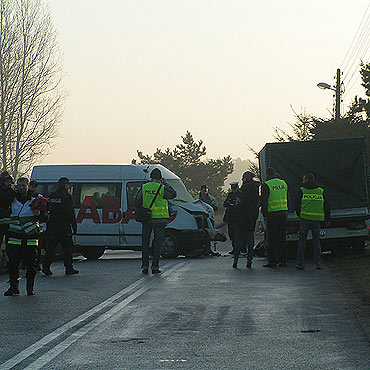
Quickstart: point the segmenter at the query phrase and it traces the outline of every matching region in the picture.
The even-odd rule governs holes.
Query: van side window
[[[142,184],[146,183],[148,181],[138,181],[136,182],[131,182],[127,183],[126,187],[127,193],[127,207],[128,209],[132,209],[135,208],[135,198],[138,192],[141,188]]]
[[[80,197],[79,201],[81,205],[82,204],[86,196],[92,197],[96,205],[97,209],[101,209],[103,204],[104,198],[107,197],[113,197],[118,198],[119,202],[121,201],[121,184],[115,183],[110,183],[98,184],[86,183],[84,184],[80,184]]]

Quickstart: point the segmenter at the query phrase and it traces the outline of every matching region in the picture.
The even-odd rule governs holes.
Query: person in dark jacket
[[[266,180],[261,187],[261,211],[267,224],[268,258],[268,263],[262,266],[274,268],[278,264],[279,267],[287,267],[287,251],[285,233],[288,209],[288,186],[286,182],[279,177],[274,168],[270,167],[266,169]]]
[[[77,233],[77,224],[73,204],[72,197],[69,193],[69,178],[63,177],[58,180],[58,190],[49,195],[49,220],[47,224],[47,239],[46,252],[44,258],[42,272],[46,275],[51,275],[53,274],[50,268],[58,242],[60,242],[64,253],[64,258],[65,274],[70,275],[79,273],[79,271],[73,268],[72,259],[73,246],[72,233]]]
[[[248,171],[243,174],[242,180],[243,184],[240,190],[240,202],[237,207],[238,216],[236,222],[236,249],[234,255],[234,259],[233,268],[237,268],[238,260],[240,252],[245,244],[247,247],[247,268],[251,268],[252,264],[254,243],[254,234],[256,223],[258,217],[259,197],[259,184],[252,179],[256,176],[252,172]]]
[[[309,173],[303,176],[302,186],[300,188],[296,199],[295,200],[295,209],[297,214],[300,219],[299,237],[296,260],[296,268],[300,270],[304,269],[304,256],[308,231],[311,230],[314,255],[314,260],[317,269],[321,269],[322,258],[321,257],[320,232],[320,226],[321,222],[330,223],[330,211],[327,199],[326,198],[325,190],[318,185],[313,174]]]
[[[36,267],[37,271],[41,271],[40,262],[41,264],[41,251],[42,249],[46,250],[46,242],[47,244],[46,235],[46,223],[41,223],[40,226],[40,234],[37,249]],[[41,196],[43,195],[38,192],[38,182],[35,180],[31,180],[29,186],[30,191],[33,197],[37,198],[38,197],[43,197]]]
[[[143,184],[136,196],[135,203],[137,208],[142,207],[151,209],[151,219],[147,222],[142,223],[142,274],[148,274],[149,266],[149,244],[152,231],[154,231],[154,235],[152,269],[152,274],[157,274],[161,273],[159,266],[160,255],[165,235],[165,228],[167,224],[169,216],[169,212],[168,199],[174,199],[178,193],[170,186],[162,176],[160,169],[154,168],[150,173],[151,180],[150,182]]]
[[[228,234],[230,239],[232,243],[232,249],[228,254],[235,254],[236,228],[235,224],[238,218],[237,211],[237,206],[240,202],[240,190],[237,182],[230,182],[230,190],[223,204],[224,207],[226,208],[223,220],[227,224]]]
[[[0,205],[0,247],[6,235],[9,227],[10,219],[10,206],[3,208]],[[3,171],[0,175],[0,194],[6,197],[7,194],[12,194],[12,187],[13,179],[9,174],[7,171]]]

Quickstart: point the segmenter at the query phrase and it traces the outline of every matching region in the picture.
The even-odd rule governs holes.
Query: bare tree
[[[64,102],[66,95],[62,88],[61,83],[63,75],[61,67],[61,55],[56,32],[53,27],[50,15],[48,11],[40,0],[0,0],[0,131],[1,135],[0,150],[0,166],[12,173],[14,177],[28,172],[36,161],[48,154],[49,150],[53,145],[62,116]]]

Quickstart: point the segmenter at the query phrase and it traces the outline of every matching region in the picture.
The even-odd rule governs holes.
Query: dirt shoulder
[[[365,249],[365,255],[329,256],[325,258],[327,266],[333,271],[343,292],[346,296],[350,307],[356,315],[370,343],[370,244]]]

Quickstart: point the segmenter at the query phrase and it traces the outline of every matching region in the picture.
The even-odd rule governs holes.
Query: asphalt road
[[[103,369],[257,369],[269,370],[298,369],[343,369],[370,370],[370,348],[368,339],[354,310],[335,275],[325,264],[323,270],[316,270],[309,261],[304,271],[297,271],[292,262],[287,268],[269,269],[263,268],[264,258],[255,258],[252,269],[245,269],[245,259],[241,259],[237,270],[231,268],[232,260],[230,256],[192,259],[161,260],[162,275],[141,276],[140,255],[134,252],[108,252],[98,261],[77,260],[74,265],[81,273],[75,276],[65,276],[62,262],[53,263],[54,276],[49,277],[38,275],[36,282],[36,296],[27,297],[24,292],[25,279],[21,279],[22,295],[15,297],[0,297],[1,322],[0,343],[0,369],[98,370]],[[3,274],[0,278],[1,293],[7,289],[7,277]],[[225,252],[230,248],[223,244],[221,251]]]

